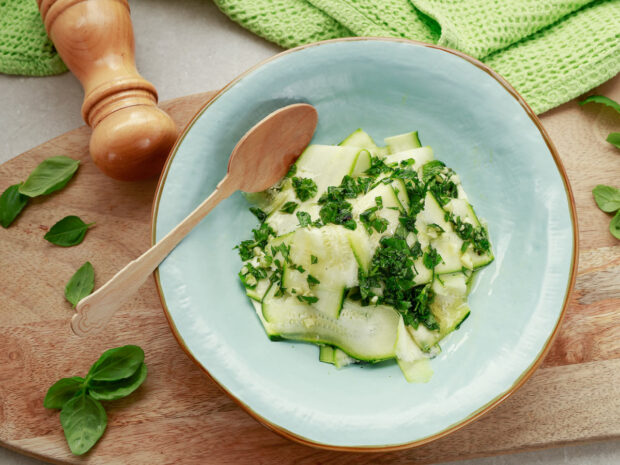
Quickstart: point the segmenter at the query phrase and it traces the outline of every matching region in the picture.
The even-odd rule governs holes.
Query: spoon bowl
[[[318,120],[317,110],[310,104],[294,104],[282,108],[272,113],[258,123],[244,135],[235,147],[229,159],[227,177],[237,180],[237,189],[250,193],[262,191],[272,186],[286,175],[290,167],[310,141],[314,133]]]
[[[286,175],[292,163],[296,160],[312,138],[318,121],[318,114],[314,107],[308,104],[293,104],[277,110],[266,117],[250,129],[237,144],[231,154],[226,175],[217,186],[214,192],[160,241],[136,259],[124,267],[103,286],[79,302],[76,307],[77,312],[72,319],[71,325],[75,334],[82,336],[100,331],[126,299],[135,293],[166,257],[197,224],[220,202],[239,189],[248,192],[258,192],[269,188]]]

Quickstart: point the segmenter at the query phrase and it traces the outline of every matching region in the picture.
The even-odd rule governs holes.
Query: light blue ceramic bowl
[[[269,342],[236,276],[241,263],[234,246],[247,236],[256,223],[241,192],[224,201],[176,249],[159,268],[159,286],[165,310],[178,341],[200,366],[253,416],[291,438],[329,448],[354,449],[389,449],[421,444],[446,434],[479,416],[520,386],[541,361],[560,321],[573,280],[576,263],[576,230],[572,198],[560,160],[537,118],[508,84],[477,61],[458,53],[404,40],[354,39],[319,43],[280,54],[233,81],[195,117],[183,134],[167,164],[158,189],[153,219],[153,240],[159,240],[206,197],[224,175],[232,148],[246,131],[271,111],[293,102],[309,102],[317,108],[320,120],[313,142],[333,145],[358,127],[366,129],[377,142],[390,135],[418,129],[423,143],[432,146],[437,157],[457,171],[479,214],[487,220],[496,260],[480,273],[470,297],[472,314],[465,324],[442,343],[443,351],[432,363],[435,374],[428,384],[408,384],[394,363],[350,367],[340,370],[319,362],[317,346],[291,342]]]

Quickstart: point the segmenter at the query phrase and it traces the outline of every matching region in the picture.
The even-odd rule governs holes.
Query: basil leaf
[[[116,400],[127,396],[136,390],[143,382],[146,378],[147,374],[147,367],[143,362],[134,374],[127,378],[121,380],[115,381],[100,382],[94,381],[90,382],[88,389],[89,395],[95,399],[109,401]]]
[[[52,227],[45,235],[44,238],[51,243],[59,246],[68,247],[77,245],[82,242],[89,227],[93,225],[94,223],[85,224],[78,216],[67,216],[56,223]]]
[[[617,148],[620,149],[620,133],[618,132],[613,132],[615,133],[610,133],[607,138],[606,141],[613,145]]]
[[[140,367],[144,361],[144,352],[140,347],[133,345],[128,345],[108,350],[102,354],[98,361],[93,364],[86,377],[87,387],[91,381],[115,381],[127,378],[133,375]]]
[[[94,287],[94,270],[90,262],[86,262],[76,271],[67,284],[65,288],[65,298],[75,307],[81,299],[89,295],[92,291]]]
[[[107,416],[103,407],[100,402],[85,394],[82,394],[71,399],[63,405],[60,415],[60,421],[64,431],[67,442],[72,453],[76,455],[81,455],[90,450],[103,434],[107,425]]]
[[[79,161],[70,158],[65,156],[56,156],[47,159],[40,163],[32,172],[25,182],[19,188],[20,193],[29,197],[35,197],[49,194],[64,187],[74,175],[78,168]]]
[[[611,233],[615,238],[620,239],[620,209],[611,220],[609,228]]]
[[[612,213],[619,209],[620,209],[620,190],[616,188],[610,186],[602,185],[597,185],[592,191],[595,201],[600,209],[605,212]]]
[[[578,103],[581,105],[588,103],[598,103],[606,105],[614,109],[620,113],[620,104],[611,99],[607,97],[598,95],[593,95]]]
[[[45,408],[54,409],[62,409],[65,403],[68,401],[83,387],[84,379],[80,377],[73,377],[69,378],[62,378],[50,387],[44,399],[43,404]]]
[[[28,203],[29,197],[24,195],[19,192],[21,184],[16,184],[9,187],[4,191],[0,197],[0,223],[4,228],[8,228],[10,225]]]

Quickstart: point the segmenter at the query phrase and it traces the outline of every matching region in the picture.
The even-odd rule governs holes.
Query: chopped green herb
[[[357,225],[357,224],[353,218],[352,205],[348,202],[344,200],[335,200],[331,201],[324,201],[319,213],[319,215],[323,224],[331,223],[341,225],[348,229],[355,230]]]
[[[365,174],[374,178],[378,176],[383,173],[389,173],[392,169],[386,164],[382,158],[378,157],[371,157],[371,166],[365,172]]]
[[[444,233],[445,231],[441,226],[435,223],[431,223],[427,225],[427,229],[430,229],[434,231],[439,234]]]
[[[431,179],[438,175],[443,171],[445,167],[444,163],[438,160],[432,160],[425,164],[422,169],[422,178],[424,183],[428,183]]]
[[[318,297],[312,296],[297,296],[298,300],[305,303],[310,304],[312,304],[318,302]]]
[[[243,261],[249,260],[255,256],[255,249],[257,248],[263,250],[267,244],[268,238],[275,235],[275,233],[271,227],[266,223],[262,223],[259,228],[252,230],[254,236],[254,240],[245,240],[235,247],[239,252],[240,256]]]
[[[315,264],[318,263],[318,257],[314,256],[316,255],[311,255],[311,264]]]
[[[268,215],[261,209],[257,207],[252,207],[248,210],[254,214],[261,223],[265,221]]]
[[[464,243],[461,250],[464,251],[470,243],[477,254],[481,255],[490,251],[490,243],[487,230],[483,227],[474,227],[471,223],[464,221],[459,217],[455,217],[451,213],[446,213],[445,218],[453,224],[457,236],[462,239]]]
[[[295,211],[298,206],[297,202],[291,201],[287,201],[283,206],[280,210],[280,211],[284,213],[291,214]]]
[[[297,166],[296,164],[292,164],[290,168],[285,177],[287,178],[291,178],[296,174],[297,170]]]
[[[243,284],[247,288],[254,289],[257,285],[260,280],[267,278],[267,272],[264,268],[260,267],[256,267],[247,262],[239,273],[239,277]]]
[[[302,211],[300,211],[296,213],[296,215],[299,221],[299,226],[304,227],[308,226],[312,224],[312,220],[310,214],[306,212]]]
[[[320,280],[317,279],[317,278],[310,274],[308,274],[307,279],[307,281],[310,287],[314,286],[315,285],[320,284]]]
[[[293,187],[297,196],[300,201],[304,202],[314,197],[317,193],[317,185],[312,179],[308,178],[293,177],[292,180]]]
[[[429,246],[428,251],[423,254],[423,264],[427,269],[432,270],[439,264],[443,261],[441,255],[431,246]]]

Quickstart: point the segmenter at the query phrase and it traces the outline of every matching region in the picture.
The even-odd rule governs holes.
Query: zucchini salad
[[[474,272],[494,260],[487,229],[475,214],[457,174],[434,156],[431,147],[422,147],[416,132],[385,138],[386,147],[378,147],[365,131],[357,130],[337,146],[309,145],[281,182],[264,192],[247,196],[261,225],[251,231],[254,237],[237,245],[243,263],[239,276],[269,338],[311,342],[319,345],[319,360],[340,368],[351,363],[395,359],[408,382],[427,382],[433,374],[429,360],[440,352],[439,341],[462,325],[470,313],[467,299]]]

